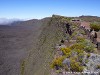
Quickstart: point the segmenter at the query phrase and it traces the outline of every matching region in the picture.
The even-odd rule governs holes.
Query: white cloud
[[[21,21],[18,19],[12,19],[0,18],[0,24],[3,25],[9,24],[15,21]]]

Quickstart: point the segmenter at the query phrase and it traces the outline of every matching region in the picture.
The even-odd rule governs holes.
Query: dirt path
[[[85,26],[86,29],[90,29],[90,22],[81,22],[81,26]]]

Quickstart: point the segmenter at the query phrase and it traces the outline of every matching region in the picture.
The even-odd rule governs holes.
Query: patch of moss
[[[21,63],[21,75],[24,75],[25,65],[25,61],[24,59]]]

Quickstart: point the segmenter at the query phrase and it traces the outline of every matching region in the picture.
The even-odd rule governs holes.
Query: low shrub
[[[100,29],[100,23],[95,22],[90,24],[90,28],[96,30],[94,31],[99,31]]]
[[[91,46],[88,46],[84,47],[84,50],[87,52],[93,52],[94,49],[93,46],[89,45]]]
[[[65,48],[61,48],[61,49],[64,54],[65,55],[67,56],[65,57],[70,57],[71,55],[71,49],[67,47]]]
[[[84,68],[82,68],[84,67],[80,65],[80,62],[76,62],[75,60],[71,60],[71,65],[70,65],[72,73],[73,72],[82,72]]]
[[[88,63],[90,61],[87,59],[86,58],[85,63]]]
[[[79,43],[76,43],[71,46],[69,47],[72,49],[80,49],[80,50],[84,49],[84,45],[83,45]]]
[[[76,51],[78,55],[81,55],[82,53],[82,56],[84,51],[79,49],[76,50]]]
[[[100,65],[97,65],[97,69],[100,69]]]
[[[91,55],[89,52],[87,55],[87,57],[88,59]]]
[[[82,62],[84,57],[84,53],[80,53],[79,52],[78,57],[79,62],[83,63]]]
[[[67,65],[62,66],[64,67],[65,71],[69,71],[69,69]]]
[[[77,37],[76,43],[77,42],[84,42],[86,40],[82,37]]]
[[[86,34],[84,30],[81,30],[80,33],[84,35]]]
[[[61,56],[63,57],[59,57],[55,59],[52,61],[51,68],[55,68],[55,64],[56,65],[60,67],[62,66],[62,61],[67,57]]]

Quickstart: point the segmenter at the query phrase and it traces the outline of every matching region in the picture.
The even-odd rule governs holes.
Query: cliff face
[[[28,57],[25,61],[27,63],[23,64],[26,66],[23,68],[24,69],[24,73],[23,70],[21,71],[23,72],[22,75],[48,75],[50,72],[50,64],[52,60],[54,54],[54,50],[55,44],[59,42],[64,36],[63,31],[62,33],[63,28],[64,28],[62,23],[61,22],[62,17],[57,17],[53,16],[53,17],[48,20],[49,21],[44,21],[44,22],[42,26],[42,30],[40,35],[39,36],[38,41],[35,46],[31,51]]]

